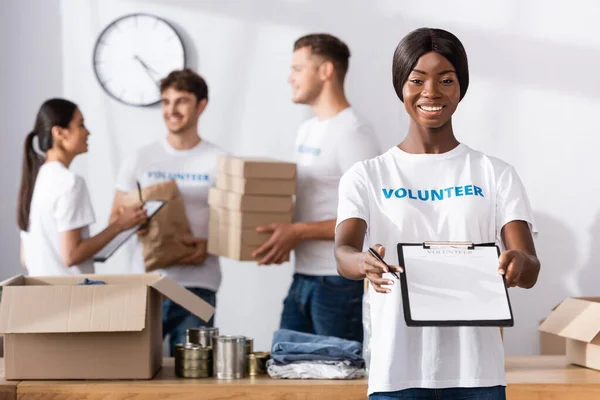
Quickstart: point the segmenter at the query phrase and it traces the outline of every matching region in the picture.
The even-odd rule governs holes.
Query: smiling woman
[[[371,400],[415,398],[429,399],[484,398],[493,400],[506,398],[502,342],[499,330],[493,327],[407,327],[404,320],[400,285],[389,271],[402,272],[398,255],[385,249],[395,249],[398,243],[421,243],[431,241],[466,241],[476,243],[495,243],[507,249],[500,255],[498,273],[505,274],[507,285],[529,288],[535,284],[540,268],[532,238],[535,229],[532,212],[523,186],[514,168],[500,160],[472,149],[458,141],[452,128],[452,117],[468,88],[469,80],[467,57],[462,44],[452,33],[438,29],[422,28],[410,33],[398,44],[393,61],[393,85],[410,118],[408,133],[403,141],[381,156],[354,165],[340,180],[335,252],[339,274],[352,279],[368,279],[370,283],[372,327],[369,390]],[[386,264],[368,252],[362,252],[365,236]]]
[[[393,57],[393,84],[396,92],[401,101],[405,101],[403,91],[404,85],[409,79],[409,75],[413,72],[427,75],[426,71],[417,67],[419,59],[427,54],[440,56],[446,60],[445,67],[437,71],[438,74],[453,73],[460,83],[460,101],[465,96],[469,83],[469,76],[467,55],[462,45],[455,36],[448,32],[441,34],[435,35],[435,30],[416,30],[414,35],[407,36],[403,41],[404,45],[397,47]],[[418,32],[427,33],[432,33],[435,37],[423,34],[417,34]]]
[[[146,213],[140,205],[124,211],[122,215],[96,236],[90,237],[88,228],[95,220],[87,187],[83,179],[70,171],[69,166],[75,157],[88,151],[87,140],[90,134],[84,123],[83,115],[76,104],[64,99],[50,99],[43,103],[37,115],[34,129],[27,137],[25,141],[21,184],[18,202],[18,225],[21,230],[21,260],[31,276],[94,273],[92,257],[120,232],[146,222]]]

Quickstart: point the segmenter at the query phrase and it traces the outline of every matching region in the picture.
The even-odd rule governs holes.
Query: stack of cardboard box
[[[296,164],[267,159],[249,158],[229,156],[221,156],[217,162],[217,187],[210,189],[209,198],[210,213],[208,253],[241,261],[255,261],[251,254],[270,237],[271,232],[257,233],[255,227],[277,223],[291,223],[293,216],[293,198],[296,188]]]

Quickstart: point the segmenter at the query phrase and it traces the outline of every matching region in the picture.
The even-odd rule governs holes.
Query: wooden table
[[[4,359],[0,358],[0,400],[15,400],[17,397],[17,388],[19,381],[8,381],[4,380]]]
[[[331,400],[335,399],[360,400],[366,399],[367,384],[365,380],[342,381],[288,380],[277,380],[266,377],[227,381],[220,381],[212,379],[179,379],[174,376],[172,359],[166,359],[164,367],[154,380],[148,381],[25,381],[18,383],[17,394],[19,400],[69,400],[74,399],[96,400],[105,399],[116,400],[175,399],[179,400],[198,399],[241,400]],[[538,400],[542,399],[555,400],[595,400],[600,399],[600,372],[588,369],[566,365],[564,357],[556,356],[535,356],[531,357],[508,357],[506,361],[506,374],[509,386],[507,390],[508,398],[512,400]]]
[[[507,398],[511,400],[594,400],[600,399],[600,372],[582,367],[567,365],[564,356],[531,356],[527,357],[507,357],[505,364],[507,385]]]

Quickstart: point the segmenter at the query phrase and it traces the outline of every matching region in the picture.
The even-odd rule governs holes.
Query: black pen
[[[138,194],[140,202],[142,202],[143,204],[142,191],[141,186],[139,182],[139,181],[136,180],[137,190],[138,188]]]
[[[394,271],[391,268],[381,257],[378,252],[373,249],[374,248],[369,248],[368,250],[370,254],[374,256],[377,260],[381,262],[387,267],[389,272],[395,277],[400,280],[400,276]]]

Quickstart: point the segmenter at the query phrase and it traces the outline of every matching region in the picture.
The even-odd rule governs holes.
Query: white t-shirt
[[[328,120],[310,119],[300,126],[297,137],[295,157],[297,165],[297,185],[294,222],[315,222],[336,219],[338,188],[340,178],[354,163],[374,157],[379,154],[377,140],[371,127],[349,107]],[[295,250],[295,271],[302,274],[323,276],[338,275],[333,253],[333,241],[312,241],[302,241]]]
[[[76,229],[82,228],[81,237],[84,239],[89,237],[89,225],[96,222],[87,187],[82,177],[76,175],[68,169],[59,161],[52,161],[42,165],[36,179],[31,203],[28,232],[21,231],[21,235],[24,251],[25,261],[29,276],[47,276],[79,274],[83,273],[90,274],[94,272],[93,260],[86,261],[76,266],[68,267],[63,264],[60,255],[60,233]]]
[[[477,243],[501,243],[500,235],[502,227],[510,221],[519,220],[527,221],[534,232],[533,216],[525,190],[513,167],[499,160],[460,144],[451,151],[441,154],[409,154],[395,147],[378,157],[355,165],[340,181],[338,224],[349,218],[363,219],[368,224],[364,247],[380,243],[386,248],[385,260],[389,264],[398,266],[397,242],[418,243],[429,241],[467,241]],[[372,331],[369,393],[393,391],[412,388],[483,387],[506,384],[504,373],[504,353],[499,329],[495,327],[424,327],[407,327],[403,317],[400,283],[389,274],[385,275],[396,282],[389,294],[380,294],[370,289]]]
[[[208,238],[209,211],[208,200],[208,189],[216,184],[216,160],[218,156],[227,154],[225,150],[207,141],[203,140],[193,148],[185,150],[177,150],[170,146],[165,138],[139,149],[134,155],[125,159],[118,173],[116,188],[120,191],[127,192],[137,190],[136,180],[144,187],[170,180],[176,181],[183,200],[187,218],[194,236],[200,238]],[[202,265],[176,265],[157,271],[187,287],[203,288],[217,291],[221,281],[221,271],[218,257],[209,255]],[[144,273],[143,251],[141,243],[138,239],[130,273]]]

